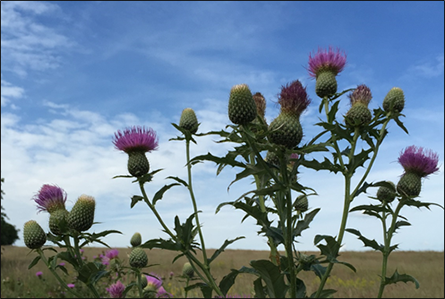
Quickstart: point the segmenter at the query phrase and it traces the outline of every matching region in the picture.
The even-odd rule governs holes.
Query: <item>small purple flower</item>
[[[39,278],[41,278],[43,274],[43,272],[42,271],[38,271],[38,273],[37,271],[35,275]]]
[[[110,285],[110,287],[105,289],[110,294],[112,298],[122,298],[123,293],[125,289],[125,286],[119,281],[118,281],[114,284]]]
[[[68,287],[72,289],[73,288],[75,287],[75,284],[67,284]]]
[[[281,92],[278,96],[278,102],[280,105],[282,110],[294,113],[298,116],[306,109],[311,102],[307,94],[305,86],[304,88],[300,81],[296,80],[289,84],[282,86]]]
[[[65,264],[66,263],[62,262],[57,265],[61,266],[65,266]]]
[[[438,165],[439,158],[438,154],[429,150],[419,147],[413,145],[408,147],[403,151],[401,153],[398,159],[398,161],[402,166],[406,172],[411,172],[415,173],[421,177],[425,177],[439,170]]]
[[[120,252],[116,249],[110,249],[112,250],[108,250],[105,255],[107,257],[110,259],[112,259],[118,257],[119,253]]]
[[[331,46],[330,46],[328,51],[318,48],[317,54],[316,52],[313,57],[309,54],[309,66],[308,70],[311,77],[317,78],[319,73],[326,71],[332,72],[336,75],[342,71],[346,63],[346,54],[338,49],[335,52]]]
[[[357,87],[353,92],[348,95],[350,99],[351,105],[358,102],[368,105],[372,98],[372,95],[370,89],[365,85],[364,84],[357,86]]]
[[[116,149],[121,150],[127,153],[134,152],[149,152],[158,148],[158,142],[156,133],[152,128],[147,129],[144,127],[138,126],[134,126],[136,127],[127,128],[123,131],[118,130],[114,135],[113,142]]]
[[[39,192],[32,199],[37,203],[39,212],[44,211],[51,213],[57,210],[65,209],[65,203],[67,199],[67,195],[65,191],[58,186],[52,185],[44,184],[41,188]]]

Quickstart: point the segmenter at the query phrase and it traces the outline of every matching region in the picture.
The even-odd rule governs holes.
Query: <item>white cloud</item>
[[[6,106],[10,103],[12,99],[18,99],[23,97],[24,95],[24,89],[21,87],[15,86],[8,82],[2,79],[1,82],[1,106]],[[11,104],[12,107],[15,107],[14,104]]]

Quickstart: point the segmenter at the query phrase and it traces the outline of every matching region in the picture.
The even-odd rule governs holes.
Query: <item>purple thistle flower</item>
[[[123,293],[125,289],[125,286],[119,281],[118,281],[114,284],[110,285],[110,287],[105,289],[110,294],[112,298],[122,298]]]
[[[297,80],[289,84],[282,86],[281,92],[278,96],[278,102],[280,105],[282,110],[294,113],[299,116],[308,106],[311,102],[307,95],[306,88],[302,86],[301,81]]]
[[[116,149],[121,150],[127,153],[134,152],[149,152],[153,150],[156,150],[158,146],[158,142],[157,138],[156,133],[153,129],[139,126],[128,128],[122,131],[119,130],[114,134],[113,143]]]
[[[41,188],[39,192],[32,199],[37,203],[38,207],[37,208],[39,212],[44,211],[51,213],[57,210],[65,209],[65,203],[67,199],[67,195],[65,191],[58,186],[52,185],[44,184]]]
[[[119,251],[116,249],[110,249],[112,250],[108,250],[105,255],[107,257],[110,259],[112,259],[118,257]]]
[[[357,88],[351,93],[347,96],[350,98],[351,105],[358,102],[368,105],[372,98],[372,95],[370,89],[364,84],[357,86]]]
[[[429,150],[419,147],[413,145],[408,147],[403,151],[401,153],[398,159],[398,161],[402,166],[406,172],[411,172],[415,173],[421,177],[425,177],[439,170],[438,165],[439,158],[438,154]]]
[[[72,289],[73,288],[75,287],[75,284],[67,284],[68,287]]]
[[[162,282],[161,278],[160,278],[156,275],[152,273],[149,274],[151,275],[146,275],[147,281],[147,286],[150,285],[155,286],[153,287],[157,290],[162,286]]]
[[[39,278],[41,278],[43,274],[43,272],[42,271],[38,271],[38,273],[37,271],[35,275]]]
[[[346,54],[338,49],[335,52],[331,46],[330,46],[328,51],[318,48],[317,54],[316,52],[313,57],[309,54],[309,65],[308,70],[311,77],[317,78],[319,73],[326,71],[332,72],[336,75],[342,71],[346,63]]]

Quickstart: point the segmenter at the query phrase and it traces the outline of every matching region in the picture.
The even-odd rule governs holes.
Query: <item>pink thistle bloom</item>
[[[37,271],[35,275],[39,278],[41,278],[43,274],[43,272],[42,271],[38,271],[38,273]]]
[[[421,177],[425,177],[439,170],[438,165],[439,158],[438,154],[429,150],[419,147],[413,145],[408,147],[403,151],[401,153],[398,159],[398,161],[402,166],[406,172],[411,172],[415,173]]]
[[[149,274],[151,275],[146,275],[147,281],[147,285],[153,285],[154,287],[154,288],[158,290],[162,285],[162,279],[158,277],[158,276],[152,273]]]
[[[65,264],[66,263],[62,262],[57,265],[61,266],[65,266]]]
[[[134,152],[149,152],[158,148],[158,142],[156,133],[152,128],[147,129],[144,127],[136,126],[131,128],[127,128],[123,131],[118,130],[114,135],[113,142],[116,149],[121,150],[127,153]]]
[[[120,281],[118,281],[114,284],[110,285],[110,287],[105,289],[107,290],[105,291],[109,292],[112,298],[122,298],[125,287]]]
[[[75,287],[75,284],[67,284],[68,287],[72,289],[73,288]]]
[[[372,98],[372,95],[370,89],[365,85],[364,84],[357,86],[357,88],[350,94],[348,96],[350,99],[351,105],[358,102],[368,105]]]
[[[332,72],[336,75],[342,71],[346,63],[346,54],[338,49],[335,52],[331,46],[330,46],[328,51],[318,48],[317,54],[316,52],[313,57],[309,54],[309,66],[308,70],[311,77],[317,78],[319,73],[326,71]]]
[[[57,210],[65,209],[65,203],[67,199],[67,195],[65,191],[57,186],[52,185],[44,184],[41,188],[39,192],[32,199],[38,204],[37,208],[39,212],[44,211],[51,213]]]
[[[281,106],[281,110],[288,112],[294,113],[298,116],[308,107],[311,102],[307,94],[305,86],[304,88],[300,81],[296,80],[289,84],[282,86],[281,92],[278,96],[278,102]]]
[[[110,259],[112,259],[118,257],[119,251],[116,249],[110,249],[112,250],[108,250],[105,255],[107,257]]]

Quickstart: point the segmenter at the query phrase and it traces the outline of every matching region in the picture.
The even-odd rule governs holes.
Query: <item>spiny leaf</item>
[[[349,228],[349,229],[344,230],[355,235],[359,237],[357,238],[363,242],[365,247],[370,247],[376,250],[383,252],[384,248],[384,246],[380,244],[379,244],[374,240],[375,239],[371,240],[365,237],[357,230]]]
[[[181,185],[178,183],[171,183],[173,184],[165,185],[158,191],[155,194],[152,201],[152,204],[155,205],[158,200],[162,199],[164,193],[168,190],[174,186]]]
[[[409,282],[413,282],[415,285],[415,286],[417,290],[420,286],[419,282],[413,277],[409,275],[405,274],[399,274],[397,270],[395,270],[394,274],[390,277],[385,277],[385,285],[391,284],[399,282],[405,282],[405,283]]]

